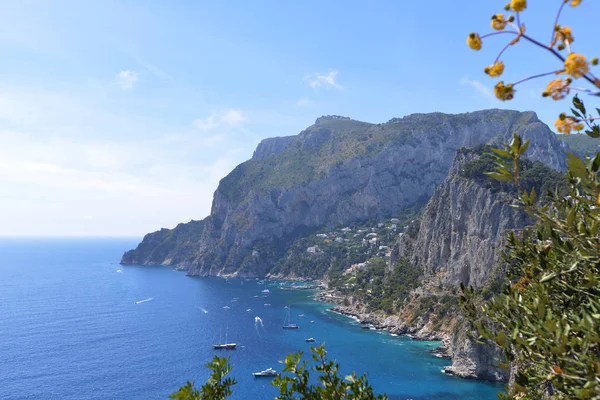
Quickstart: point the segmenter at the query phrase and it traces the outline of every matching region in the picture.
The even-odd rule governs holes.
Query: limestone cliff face
[[[498,347],[474,342],[473,337],[477,337],[477,331],[461,318],[454,327],[454,331],[448,344],[450,354],[452,361],[452,365],[445,368],[445,372],[461,377],[507,382],[510,376],[510,369],[506,368],[497,368],[498,363],[504,360],[504,356],[502,350]]]
[[[463,176],[462,171],[467,162],[478,159],[479,155],[469,150],[457,152],[454,162],[444,183],[438,187],[425,208],[416,235],[403,234],[392,253],[392,262],[404,256],[416,267],[424,271],[424,279],[430,286],[450,290],[460,284],[481,287],[489,283],[494,268],[499,262],[504,247],[506,230],[520,230],[533,222],[524,214],[509,206],[509,195],[501,191],[495,192],[481,183]],[[495,367],[502,358],[501,350],[493,346],[478,344],[468,334],[475,331],[463,318],[457,315],[456,324],[448,335],[447,347],[453,364],[444,371],[458,376],[496,381],[507,381],[510,370]]]
[[[486,110],[467,114],[449,115],[438,113],[413,115],[383,124],[371,124],[338,117],[324,117],[296,136],[266,140],[260,144],[251,160],[241,164],[222,180],[214,196],[211,213],[191,235],[179,235],[178,230],[162,230],[147,236],[137,248],[125,254],[122,263],[151,263],[175,265],[187,270],[190,275],[216,275],[265,276],[293,239],[325,226],[333,227],[373,218],[385,218],[399,213],[406,207],[433,194],[435,187],[444,181],[452,164],[456,150],[461,147],[506,140],[516,131],[533,140],[531,150],[527,155],[557,169],[564,169],[561,146],[550,130],[538,120],[534,113],[499,110]],[[471,207],[486,209],[485,192],[470,192],[463,200],[480,197]],[[479,282],[476,271],[478,265],[469,263],[467,275]],[[492,234],[482,224],[472,236]],[[455,279],[461,279],[465,267],[457,265],[458,270],[452,272]],[[462,243],[466,252],[471,243],[457,236],[454,243]],[[419,255],[432,260],[426,268],[436,268],[433,255]],[[473,260],[494,258],[485,254],[479,254]],[[439,257],[445,256],[448,246],[440,249]],[[456,213],[467,213],[469,209],[457,209]],[[448,230],[441,220],[438,228]],[[499,208],[489,215],[505,212]],[[504,221],[504,215],[498,215],[498,221]]]
[[[503,247],[506,230],[519,230],[531,223],[525,214],[512,208],[507,200],[507,195],[501,192],[496,193],[474,181],[460,176],[461,167],[472,158],[464,153],[458,153],[447,179],[436,191],[424,209],[417,238],[411,238],[408,234],[401,237],[394,252],[394,258],[407,257],[413,264],[423,269],[425,276],[434,276],[440,273],[445,284],[453,287],[461,283],[467,286],[481,287],[487,283],[489,275],[498,261]]]
[[[254,152],[252,158],[254,160],[258,160],[266,158],[275,155],[284,151],[287,146],[294,138],[294,136],[288,136],[284,137],[267,138],[261,141]]]

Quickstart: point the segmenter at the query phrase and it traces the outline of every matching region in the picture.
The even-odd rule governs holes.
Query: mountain
[[[173,265],[186,270],[189,275],[214,276],[266,276],[295,240],[325,227],[334,228],[353,223],[399,215],[408,207],[428,199],[447,176],[457,149],[485,143],[494,144],[508,140],[514,131],[533,140],[526,156],[559,170],[565,169],[563,146],[549,128],[538,119],[535,113],[493,109],[463,114],[451,115],[439,113],[409,115],[380,124],[373,124],[335,116],[322,117],[298,135],[267,139],[259,144],[252,159],[239,165],[221,181],[214,195],[211,213],[207,218],[148,234],[136,249],[126,252],[121,260],[122,264],[152,264]]]
[[[566,150],[572,152],[580,157],[586,156],[592,156],[599,152],[600,152],[600,139],[590,137],[585,134],[574,134],[566,135],[557,135],[557,138],[566,144]]]
[[[498,292],[504,283],[505,264],[501,258],[505,243],[505,230],[518,231],[533,223],[527,215],[511,206],[516,194],[513,186],[490,180],[483,172],[493,170],[495,161],[488,146],[458,149],[447,178],[435,191],[419,218],[415,219],[416,226],[402,233],[391,252],[388,270],[378,272],[372,268],[353,273],[346,273],[331,284],[338,296],[343,295],[345,299],[336,308],[339,312],[354,315],[392,333],[410,334],[417,338],[428,339],[442,339],[447,347],[446,355],[452,359],[452,365],[444,371],[458,376],[498,381],[507,381],[509,370],[496,368],[502,352],[494,347],[476,343],[468,334],[477,335],[473,327],[458,312],[457,296],[459,284],[470,285],[485,297]],[[542,164],[524,159],[522,163],[521,187],[529,191],[533,188],[540,194],[538,201],[545,201],[543,193],[556,188],[562,193],[567,193],[568,185],[565,175]],[[419,274],[418,283],[406,279]],[[403,278],[394,282],[394,276],[400,273]]]

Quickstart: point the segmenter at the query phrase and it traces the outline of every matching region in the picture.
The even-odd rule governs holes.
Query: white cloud
[[[121,70],[116,77],[116,83],[123,89],[131,89],[138,80],[138,74],[136,71],[128,70]]]
[[[343,86],[336,82],[337,77],[340,71],[335,70],[331,70],[325,76],[319,73],[315,73],[307,75],[306,78],[310,87],[314,89],[321,87],[325,87],[332,88],[340,90],[343,89]]]
[[[240,110],[228,110],[223,114],[222,119],[224,122],[231,126],[237,126],[247,120],[247,119]]]
[[[39,90],[27,90],[0,85],[0,209],[12,211],[0,214],[0,235],[85,236],[124,236],[139,235],[164,227],[173,227],[179,222],[202,218],[209,213],[213,194],[220,180],[239,163],[250,156],[255,139],[242,134],[246,114],[238,110],[226,110],[212,119],[227,127],[235,127],[235,132],[221,131],[200,135],[192,127],[162,126],[153,118],[115,107],[105,93],[86,89],[80,92],[65,93]]]
[[[310,103],[311,102],[309,98],[305,97],[301,97],[296,103],[297,106],[301,107],[308,106]]]
[[[482,96],[492,103],[496,103],[496,99],[492,91],[489,87],[482,83],[476,80],[471,80],[465,77],[461,79],[460,84],[463,85],[467,85],[472,87]]]
[[[201,130],[206,131],[226,127],[233,128],[241,126],[248,119],[241,110],[230,109],[225,111],[213,113],[209,116],[203,119],[197,119],[192,122],[193,126]]]

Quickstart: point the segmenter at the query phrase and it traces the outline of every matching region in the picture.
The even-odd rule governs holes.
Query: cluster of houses
[[[307,253],[316,255],[326,253],[329,246],[347,246],[354,251],[363,253],[366,259],[373,257],[389,257],[391,251],[390,246],[397,240],[398,236],[402,234],[399,227],[401,221],[396,218],[392,218],[384,222],[379,222],[370,226],[367,225],[358,227],[346,227],[325,233],[321,232],[314,235],[309,247],[305,248]],[[351,265],[344,271],[344,275],[353,274],[357,271],[368,266],[368,261]]]

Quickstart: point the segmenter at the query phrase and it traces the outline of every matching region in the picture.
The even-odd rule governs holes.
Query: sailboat
[[[227,343],[227,341],[228,333],[226,329],[226,338],[225,343],[214,344],[212,345],[214,349],[224,349],[231,350],[236,349],[237,344],[235,343]]]
[[[288,307],[287,312],[286,319],[285,317],[284,323],[282,327],[284,329],[298,329],[299,327],[297,324],[291,323],[290,312],[291,307]]]

